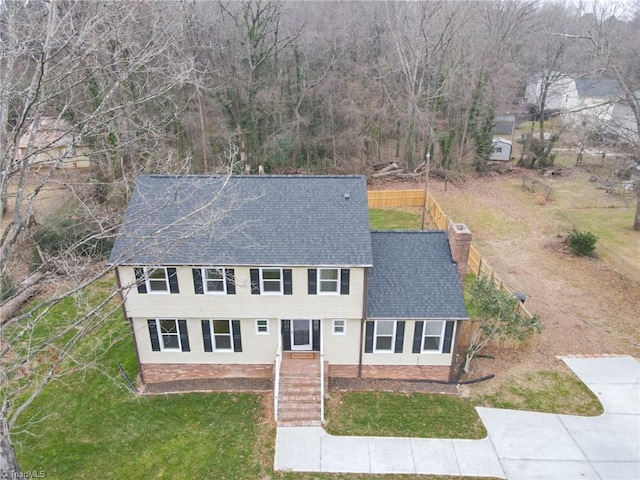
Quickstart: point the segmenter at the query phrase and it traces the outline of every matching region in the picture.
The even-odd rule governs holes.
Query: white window
[[[212,346],[214,351],[233,351],[233,343],[231,321],[229,320],[212,320],[210,323],[212,331]]]
[[[375,321],[374,342],[374,352],[394,352],[394,342],[396,326],[396,321]]]
[[[283,280],[282,269],[276,268],[262,268],[260,271],[260,276],[261,294],[283,294]]]
[[[318,294],[339,294],[339,269],[318,269],[318,279],[319,285]]]
[[[269,321],[266,319],[256,319],[255,324],[256,330],[256,334],[259,335],[268,335],[269,333]]]
[[[157,268],[150,268],[146,270],[145,283],[146,281],[147,291],[150,293],[169,293],[170,291],[168,275],[167,271],[165,267],[161,267]]]
[[[335,335],[346,335],[346,320],[342,319],[334,319],[332,323],[332,334]]]
[[[203,280],[204,290],[206,293],[219,294],[226,294],[226,276],[224,268],[204,268],[202,276]]]
[[[156,319],[158,329],[161,351],[181,351],[182,349],[177,319]]]
[[[423,327],[422,352],[440,353],[442,350],[445,327],[445,321],[425,321]]]

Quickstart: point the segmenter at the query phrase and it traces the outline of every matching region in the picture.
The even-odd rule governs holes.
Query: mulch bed
[[[340,391],[380,391],[393,392],[412,393],[416,392],[425,393],[459,395],[458,386],[450,384],[444,384],[420,380],[416,381],[390,380],[371,379],[329,378],[329,388]]]

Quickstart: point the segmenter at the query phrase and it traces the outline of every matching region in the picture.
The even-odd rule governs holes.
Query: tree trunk
[[[22,478],[14,448],[9,438],[9,430],[7,422],[3,414],[0,420],[0,479],[7,479]]]
[[[633,225],[633,230],[638,231],[640,231],[640,185],[636,185],[637,193],[637,205],[635,217]]]

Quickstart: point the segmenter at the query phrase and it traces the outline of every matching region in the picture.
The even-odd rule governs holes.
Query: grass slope
[[[259,478],[261,465],[254,451],[254,442],[260,435],[261,397],[253,394],[192,394],[146,397],[137,397],[125,388],[119,379],[115,362],[119,361],[133,379],[136,371],[134,351],[127,324],[121,321],[107,326],[95,335],[123,334],[123,339],[104,356],[97,367],[104,371],[90,370],[73,374],[48,386],[20,419],[26,423],[15,430],[13,437],[21,467],[24,471],[43,470],[47,478],[95,478],[110,479],[133,478]]]

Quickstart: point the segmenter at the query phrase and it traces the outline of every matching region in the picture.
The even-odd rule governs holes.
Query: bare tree
[[[106,317],[99,314],[113,307],[117,290],[111,287],[94,306],[79,308],[78,313],[55,325],[49,324],[49,313],[61,302],[82,299],[85,288],[111,272],[113,266],[106,267],[100,261],[113,237],[130,186],[139,172],[184,170],[185,162],[177,156],[173,126],[199,79],[189,49],[184,47],[180,5],[46,1],[4,2],[0,6],[0,207],[2,226],[0,237],[0,274],[2,300],[0,315],[0,477],[17,478],[19,470],[9,435],[22,413],[49,382],[70,370],[88,366],[74,358],[74,347]],[[80,145],[90,147],[93,176],[102,184],[81,178],[69,182],[63,174]],[[51,211],[65,207],[56,215],[46,217],[42,194],[53,185],[64,192],[65,204],[51,206]],[[59,128],[44,132],[45,119]],[[37,302],[24,307],[25,302],[37,294]]]

